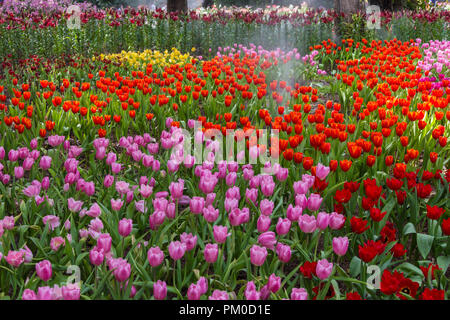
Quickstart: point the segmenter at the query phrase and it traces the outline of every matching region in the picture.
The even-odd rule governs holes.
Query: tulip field
[[[273,7],[263,10],[220,8],[193,10],[186,14],[144,9],[101,9],[81,3],[80,28],[68,28],[67,2],[52,2],[46,7],[24,6],[5,0],[0,14],[0,298],[15,300],[99,300],[113,299],[162,300],[444,300],[450,298],[450,47],[449,34],[450,12],[445,7],[428,11],[382,12],[382,29],[343,37],[337,34],[338,16],[333,10]]]

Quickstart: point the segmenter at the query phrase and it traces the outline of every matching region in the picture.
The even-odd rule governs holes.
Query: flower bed
[[[338,44],[328,40],[310,47],[308,55],[241,45],[223,46],[211,60],[177,52],[124,53],[86,58],[69,57],[66,64],[34,57],[23,63],[21,72],[11,67],[0,85],[0,180],[1,292],[14,299],[257,299],[445,299],[448,295],[448,279],[450,224],[448,135],[450,119],[447,42],[344,40]],[[66,271],[70,266],[80,271],[80,282],[69,281]],[[32,65],[37,79],[23,71]],[[380,277],[370,278],[373,269]]]

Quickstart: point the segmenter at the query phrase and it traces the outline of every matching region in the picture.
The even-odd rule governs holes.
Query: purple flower
[[[124,202],[120,199],[111,199],[111,204],[112,210],[117,211],[119,211],[123,205]]]
[[[300,216],[298,221],[300,229],[304,232],[307,233],[313,233],[316,228],[316,220],[314,216],[310,216],[305,214],[305,215]]]
[[[68,207],[70,211],[74,212],[78,212],[80,211],[83,204],[83,202],[81,201],[77,201],[72,198],[69,198],[68,201]]]
[[[196,196],[191,199],[189,204],[190,208],[190,211],[195,214],[201,214],[205,206],[205,199],[202,197],[196,197]]]
[[[319,209],[321,205],[323,199],[322,198],[319,194],[314,193],[310,195],[308,199],[307,206],[310,211],[315,211]]]
[[[250,257],[251,263],[257,266],[261,266],[265,261],[268,253],[266,247],[261,247],[257,245],[253,245],[250,250]]]
[[[258,238],[258,243],[267,248],[273,250],[276,243],[277,242],[275,233],[271,231],[269,231],[262,233]]]

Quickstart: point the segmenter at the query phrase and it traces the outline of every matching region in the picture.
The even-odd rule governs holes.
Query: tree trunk
[[[214,0],[204,0],[202,4],[202,7],[206,8],[208,7],[212,7],[210,6],[214,5]]]
[[[365,13],[365,0],[334,0],[335,8],[336,11],[339,15],[338,21],[335,32],[334,37],[343,38],[349,36],[349,30],[347,29],[348,25],[352,23],[353,19],[352,20],[352,15],[358,12],[362,12]],[[344,17],[340,17],[343,13]],[[351,32],[355,32],[354,30]]]
[[[335,8],[338,13],[343,13],[345,14],[347,18],[352,16],[350,15],[359,11],[364,11],[365,8],[363,0],[335,0]]]
[[[178,11],[181,12],[186,12],[188,8],[187,4],[187,0],[167,0],[167,11],[170,12]]]

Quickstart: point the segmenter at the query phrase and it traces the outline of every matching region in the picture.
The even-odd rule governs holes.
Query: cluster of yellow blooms
[[[142,52],[128,51],[123,51],[117,54],[110,54],[106,55],[102,54],[96,57],[91,58],[93,61],[98,60],[102,61],[106,60],[110,60],[116,62],[120,62],[122,66],[125,63],[130,67],[138,69],[145,68],[148,64],[157,65],[163,67],[169,66],[175,64],[179,64],[183,65],[187,63],[191,62],[192,56],[189,55],[189,53],[183,54],[178,50],[176,48],[172,48],[170,52],[167,49],[163,52],[156,50],[153,51],[148,49]]]

